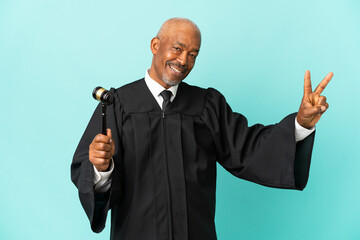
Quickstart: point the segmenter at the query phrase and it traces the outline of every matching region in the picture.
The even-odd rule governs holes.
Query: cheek
[[[164,50],[162,57],[163,55],[164,60],[167,61],[172,61],[176,60],[179,56],[179,53],[175,51],[171,50],[173,49],[169,49],[165,51]]]
[[[189,60],[188,63],[188,69],[189,71],[192,70],[193,66],[194,68],[195,62],[194,60]]]
[[[163,54],[157,54],[156,57],[155,61],[155,65],[156,65],[159,71],[163,71],[160,69],[164,66],[164,62],[166,62],[166,61]]]
[[[173,52],[167,52],[165,56],[164,54],[165,63],[167,61],[171,61],[176,60],[177,56],[178,55],[171,53]]]

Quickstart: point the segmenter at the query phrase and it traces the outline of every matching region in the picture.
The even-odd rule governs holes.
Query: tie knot
[[[169,101],[172,95],[172,92],[168,90],[165,90],[163,91],[159,94],[163,97],[164,101]]]

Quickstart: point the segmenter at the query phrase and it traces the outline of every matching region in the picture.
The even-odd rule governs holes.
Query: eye
[[[197,55],[193,54],[189,54],[189,55],[192,59],[196,59]]]
[[[178,47],[173,47],[176,51],[180,51],[181,49]]]

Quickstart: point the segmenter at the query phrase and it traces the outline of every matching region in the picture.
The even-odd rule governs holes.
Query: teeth
[[[169,64],[170,68],[179,73],[181,73],[181,71],[177,69],[170,65]]]

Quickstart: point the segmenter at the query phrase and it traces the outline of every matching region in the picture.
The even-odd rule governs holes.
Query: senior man
[[[246,118],[240,114],[232,112],[225,99],[217,90],[210,88],[204,89],[181,82],[193,68],[200,49],[201,39],[200,29],[191,21],[183,18],[173,18],[166,21],[161,27],[156,37],[151,40],[152,63],[144,78],[113,90],[115,102],[108,110],[108,126],[107,135],[99,134],[101,126],[101,106],[96,109],[76,150],[71,168],[72,178],[79,191],[80,200],[88,216],[93,231],[100,232],[104,228],[108,210],[111,209],[111,239],[167,240],[204,239],[208,240],[216,239],[214,219],[215,211],[216,161],[234,176],[271,187],[303,190],[307,182],[314,136],[314,127],[328,107],[325,97],[320,95],[332,77],[332,73],[328,74],[313,93],[310,78],[310,72],[306,71],[304,81],[304,95],[298,112],[290,115],[277,124],[268,126],[257,124],[249,127]]]

